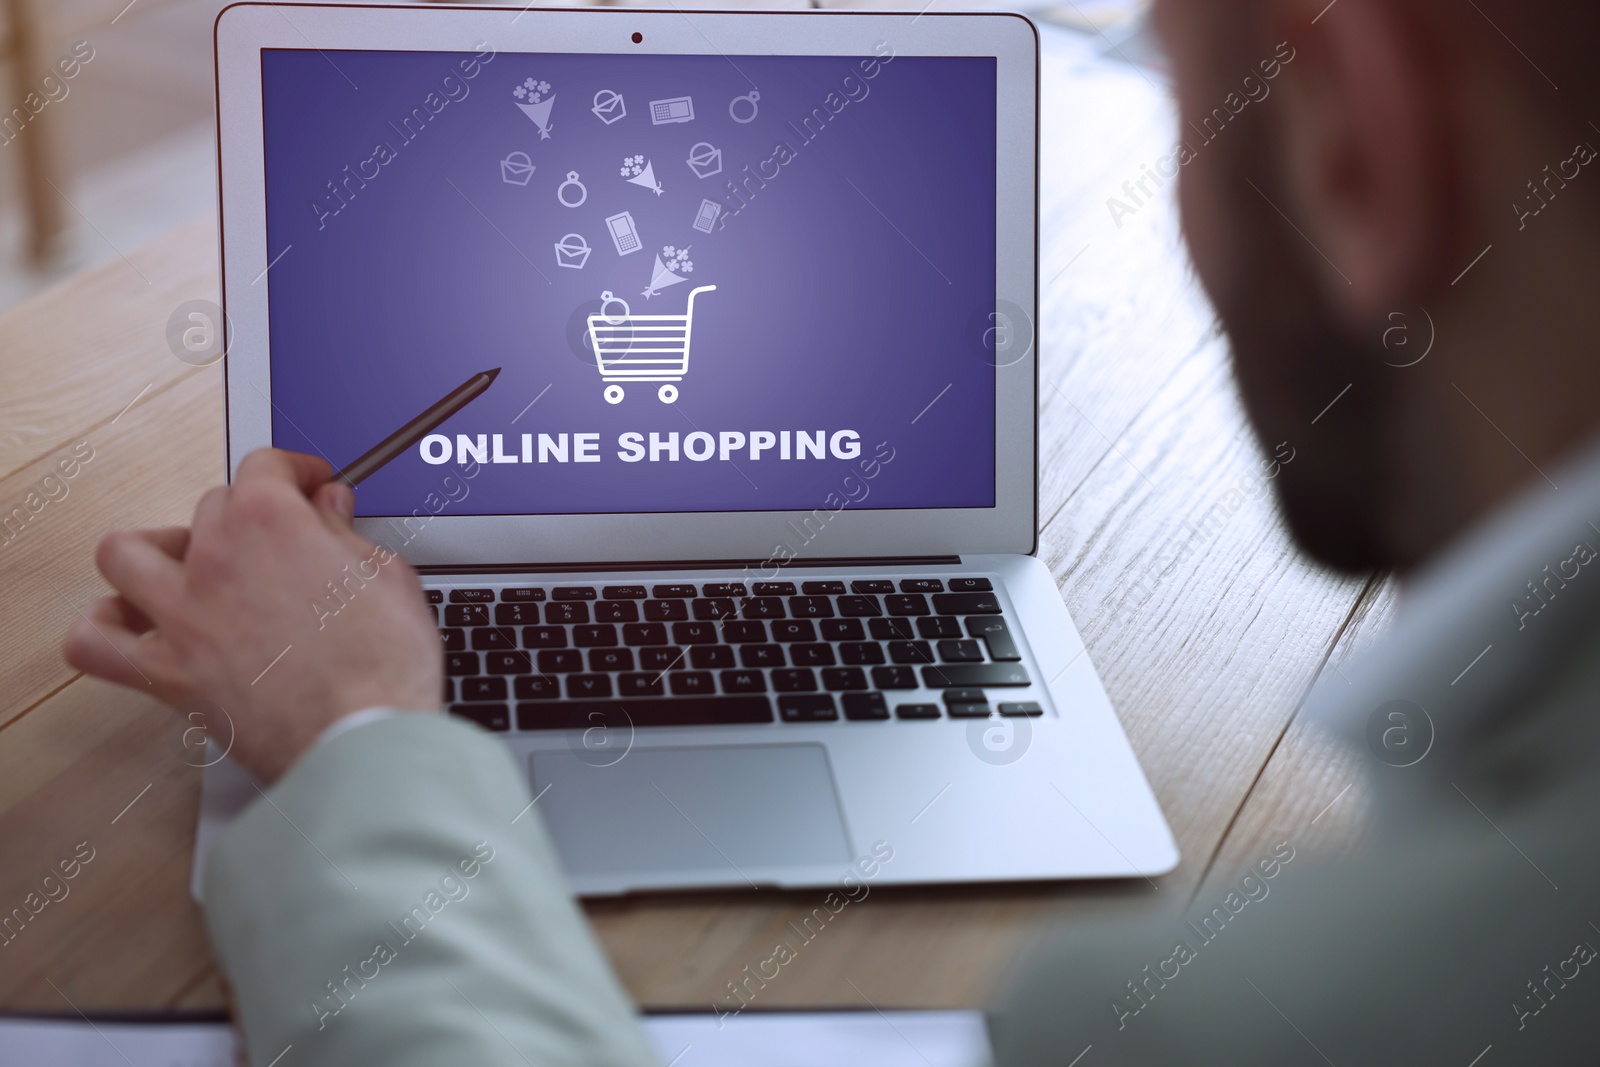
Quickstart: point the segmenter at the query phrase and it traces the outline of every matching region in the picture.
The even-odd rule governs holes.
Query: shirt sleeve
[[[206,864],[206,920],[217,956],[231,983],[251,1062],[270,1065],[292,1047],[294,1065],[377,1064],[406,1067],[444,1063],[645,1066],[656,1062],[632,1009],[565,883],[544,824],[529,799],[526,777],[503,744],[470,726],[438,716],[378,714],[324,737],[225,831]]]

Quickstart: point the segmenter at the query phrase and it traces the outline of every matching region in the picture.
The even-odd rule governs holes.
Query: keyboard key
[[[546,599],[545,589],[533,587],[509,587],[501,591],[500,598],[502,602],[540,602]]]
[[[448,605],[445,610],[445,622],[448,627],[467,627],[488,625],[490,620],[487,606],[482,604]]]
[[[991,717],[991,707],[986,703],[958,703],[956,704],[947,704],[946,710],[951,718],[970,719],[985,719]]]
[[[492,603],[495,599],[494,590],[486,588],[472,588],[470,589],[454,589],[450,591],[449,598],[450,602],[455,604],[476,603]]]
[[[635,663],[633,653],[630,649],[609,647],[607,648],[594,648],[589,653],[589,670],[596,672],[633,671]]]
[[[833,616],[834,612],[830,598],[823,596],[796,596],[789,598],[788,602],[790,615],[795,618],[828,618]]]
[[[774,597],[754,597],[744,600],[741,613],[744,619],[776,619],[785,617],[785,610],[782,600]]]
[[[883,694],[875,692],[850,692],[842,695],[841,699],[845,718],[854,721],[888,720],[890,716]]]
[[[944,585],[940,579],[904,579],[898,584],[902,593],[938,593],[944,591]]]
[[[577,625],[573,629],[573,643],[579,647],[615,646],[618,640],[616,626],[609,623]]]
[[[914,671],[908,666],[878,666],[873,668],[871,673],[874,687],[881,689],[916,689],[918,685]]]
[[[603,600],[643,599],[647,597],[647,591],[644,585],[613,585],[603,587],[602,592]]]
[[[738,614],[733,600],[729,598],[700,598],[691,601],[691,608],[694,619],[707,621],[734,618]]]
[[[740,657],[741,665],[747,667],[782,667],[785,662],[782,646],[774,644],[747,644],[740,647]]]
[[[914,641],[893,641],[888,643],[887,650],[890,661],[897,664],[917,664],[934,662],[933,652],[927,641],[918,640]]]
[[[645,619],[658,622],[684,620],[688,618],[688,608],[684,600],[654,599],[645,601],[644,610]],[[663,587],[657,586],[658,590]]]
[[[455,652],[445,654],[445,673],[449,676],[466,676],[480,674],[479,657],[475,652]]]
[[[442,701],[447,704],[455,701],[455,679],[446,676],[443,680],[443,690]]]
[[[1021,657],[1020,652],[1012,638],[1005,619],[999,615],[968,616],[966,623],[967,631],[971,636],[984,638],[988,646],[990,658],[996,661],[1019,661]]]
[[[1017,664],[997,664],[954,664],[921,668],[923,681],[928,688],[1021,686],[1031,683],[1025,668]]]
[[[942,694],[942,698],[945,704],[966,703],[984,703],[987,699],[983,690],[979,688],[964,687],[949,689]]]
[[[762,643],[768,640],[765,624],[757,620],[735,620],[725,622],[722,626],[722,639],[729,644]]]
[[[637,604],[628,600],[607,600],[595,603],[594,616],[596,620],[601,622],[622,623],[633,622],[639,620],[639,609]]]
[[[533,649],[566,647],[568,640],[566,628],[558,625],[532,626],[524,627],[522,634],[523,647]]]
[[[461,651],[466,649],[466,630],[457,628],[447,628],[439,631],[444,651]]]
[[[718,628],[714,622],[675,622],[672,627],[673,640],[680,644],[712,644],[718,641]]]
[[[1042,706],[1037,702],[1003,702],[998,705],[999,713],[1003,716],[1023,716],[1034,717],[1043,715]]]
[[[778,699],[780,719],[785,722],[812,722],[837,720],[839,716],[832,696],[824,694],[809,696],[783,696]]]
[[[753,583],[753,592],[756,597],[772,597],[793,596],[797,594],[795,583],[784,581],[765,581]]]
[[[612,695],[612,685],[609,675],[603,674],[584,673],[567,675],[567,697],[576,699],[606,697]]]
[[[678,584],[659,584],[654,586],[652,590],[652,596],[659,599],[686,599],[693,598],[699,595],[695,585],[684,583]]]
[[[503,700],[507,699],[508,689],[506,679],[502,677],[480,677],[462,678],[459,683],[459,691],[463,702]]]
[[[983,654],[977,641],[968,639],[956,639],[954,640],[942,640],[937,643],[937,649],[940,659],[945,662],[982,662]]]
[[[436,589],[428,589],[424,591],[428,604],[436,604],[443,603],[444,599],[444,591]]]
[[[684,672],[674,672],[667,676],[672,694],[680,696],[688,696],[709,695],[715,692],[714,676],[708,671],[688,671]]]
[[[557,699],[560,695],[559,679],[540,675],[516,677],[513,681],[513,691],[517,700],[530,700]]]
[[[508,675],[531,674],[533,670],[532,656],[526,651],[501,651],[488,653],[485,658],[488,673],[492,675]]]
[[[765,692],[767,687],[763,673],[758,670],[723,670],[720,675],[723,690],[728,693],[750,693]]]
[[[988,578],[951,578],[948,583],[951,591],[956,592],[984,592],[991,591],[993,587]]]
[[[437,625],[440,619],[440,615],[438,607],[430,604],[428,608],[430,615],[432,621]]]
[[[823,639],[831,641],[863,641],[866,635],[859,619],[852,618],[848,619],[832,619],[824,620],[819,623],[820,634]]]
[[[882,641],[893,640],[913,640],[916,636],[913,627],[913,620],[906,618],[873,618],[868,621],[869,632],[874,639]]]
[[[712,598],[741,598],[749,595],[749,590],[743,582],[725,582],[723,583],[706,583],[702,590],[705,597]]]
[[[884,597],[884,605],[890,615],[901,616],[917,616],[930,614],[926,597],[921,594],[898,594]]]
[[[835,667],[833,668],[824,668],[821,673],[824,687],[829,690],[863,690],[868,688],[865,672],[859,667]]]
[[[895,592],[894,582],[887,580],[856,580],[851,583],[851,592],[858,594],[883,594]]]
[[[651,622],[627,624],[623,626],[623,640],[628,646],[662,645],[668,642],[667,630],[664,624]]]
[[[948,638],[958,638],[962,636],[962,632],[959,619],[948,616],[930,616],[916,619],[918,636],[929,639]]]
[[[534,624],[539,623],[539,612],[536,605],[522,603],[496,604],[494,614],[494,622],[500,626]]]
[[[995,614],[1001,613],[1001,607],[997,597],[993,593],[957,593],[935,594],[933,598],[933,606],[938,614],[948,615]]]
[[[584,715],[596,713],[641,727],[677,725],[716,725],[772,722],[774,718],[770,699],[764,696],[742,695],[738,696],[666,698],[658,699],[578,701],[559,704],[520,704],[517,708],[518,727],[523,730],[546,729],[566,729],[585,721]]]
[[[809,668],[792,668],[788,669],[777,669],[772,672],[772,681],[774,689],[780,692],[794,692],[813,691],[817,689],[817,682],[814,671]]]
[[[801,584],[802,593],[809,596],[828,596],[845,594],[847,590],[844,581],[808,581]]]
[[[582,653],[575,649],[565,649],[561,650],[542,650],[537,653],[537,660],[539,671],[544,674],[575,672],[584,670]]]
[[[941,718],[942,714],[938,705],[930,703],[912,703],[898,705],[895,709],[895,716],[901,719],[918,720],[937,719]]]
[[[794,666],[832,666],[836,662],[832,646],[826,643],[802,644],[789,645],[789,657]]]
[[[814,624],[808,620],[781,620],[770,623],[770,628],[772,639],[779,642],[816,641],[816,632]]]
[[[886,661],[882,647],[874,642],[849,642],[840,645],[839,651],[842,662],[851,665],[866,665],[881,664]]]
[[[497,732],[507,731],[510,727],[510,709],[505,703],[498,704],[451,704],[449,711],[452,716],[463,718],[476,723],[485,729]]]
[[[551,597],[553,601],[576,601],[595,600],[598,592],[592,587],[559,587],[552,590]]]
[[[736,657],[732,647],[724,645],[709,645],[690,648],[690,664],[698,669],[730,668],[736,665]]]
[[[472,648],[479,651],[516,649],[515,631],[508,628],[499,628],[479,627],[471,631],[470,643]]]
[[[651,671],[662,672],[680,666],[685,662],[683,649],[675,646],[652,646],[639,649],[639,658],[641,669]]]
[[[590,622],[590,612],[587,603],[576,602],[552,603],[545,605],[545,622],[552,624],[581,624]]]
[[[660,675],[645,673],[628,673],[618,677],[618,691],[623,696],[661,696],[665,690]]]
[[[846,617],[868,617],[882,615],[882,609],[876,596],[839,596],[837,603],[839,614]]]

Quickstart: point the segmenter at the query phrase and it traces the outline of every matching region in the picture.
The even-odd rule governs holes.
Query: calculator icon
[[[635,223],[630,212],[624,212],[605,218],[606,225],[619,255],[626,255],[639,250],[642,246]]]
[[[657,125],[692,121],[694,117],[692,98],[688,96],[652,100],[649,105],[652,123]]]

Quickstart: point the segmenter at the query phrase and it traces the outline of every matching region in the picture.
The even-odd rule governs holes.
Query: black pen
[[[485,391],[497,377],[502,368],[495,368],[473,376],[405,424],[335,475],[336,479],[344,482],[352,488],[423,439],[426,435]]]

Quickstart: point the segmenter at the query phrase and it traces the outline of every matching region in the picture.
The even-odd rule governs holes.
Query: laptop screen
[[[447,418],[358,486],[358,515],[408,515],[449,494],[452,514],[483,515],[869,509],[987,508],[995,506],[996,68],[993,58],[897,56],[884,44],[870,58],[267,50],[262,54],[271,361],[272,443],[348,464],[442,401]]]

